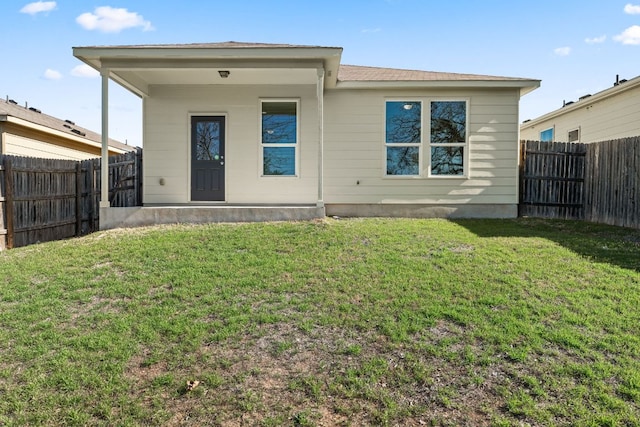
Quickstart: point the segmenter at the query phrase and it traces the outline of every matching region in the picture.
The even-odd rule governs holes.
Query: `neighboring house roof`
[[[55,132],[57,136],[63,136],[69,139],[81,142],[94,147],[101,147],[101,135],[90,130],[76,125],[73,121],[60,119],[43,113],[38,108],[19,105],[15,101],[7,99],[0,99],[0,122],[9,122],[47,132]],[[133,151],[135,147],[124,144],[116,140],[110,139],[109,146],[112,151],[121,152]]]
[[[341,65],[342,48],[283,44],[250,43],[229,41],[217,43],[73,47],[74,55],[97,70],[106,69],[114,80],[140,96],[148,95],[150,86],[154,84],[180,84],[188,82],[194,84],[241,84],[249,81],[248,75],[259,69],[264,78],[259,83],[278,84],[312,82],[316,79],[314,64],[321,64],[325,72],[323,85],[327,88],[342,88],[439,87],[504,87],[519,88],[522,95],[538,87],[541,81],[533,79],[435,72]],[[210,73],[211,69],[228,70],[233,79],[217,79]],[[291,82],[285,74],[295,78]]]
[[[584,108],[588,104],[592,104],[617,95],[637,87],[640,86],[640,75],[630,80],[618,80],[609,88],[594,94],[587,94],[581,97],[575,102],[571,101],[567,102],[561,107],[534,119],[525,120],[521,126],[521,128],[535,126],[540,123],[569,113],[578,109]]]

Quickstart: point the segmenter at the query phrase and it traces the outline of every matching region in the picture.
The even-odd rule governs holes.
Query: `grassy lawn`
[[[181,425],[266,426],[394,425],[417,426],[640,426],[640,231],[574,222],[534,220],[446,220],[328,219],[316,222],[159,227],[101,232],[82,238],[27,247],[0,253],[0,425]]]

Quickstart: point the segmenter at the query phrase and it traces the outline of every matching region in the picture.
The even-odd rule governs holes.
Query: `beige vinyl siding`
[[[144,100],[144,136],[145,163],[144,178],[144,199],[146,204],[181,204],[190,202],[190,116],[195,115],[224,115],[226,119],[226,153],[225,157],[226,179],[226,203],[315,204],[318,198],[318,115],[316,89],[315,85],[257,85],[253,86],[152,86],[150,96]],[[300,99],[299,122],[300,139],[298,143],[299,175],[295,177],[262,177],[260,134],[260,99],[282,99]],[[166,185],[159,185],[162,177]]]
[[[98,157],[99,155],[84,152],[70,148],[20,136],[7,133],[3,133],[3,154],[19,156],[69,160],[83,160]]]
[[[629,137],[640,135],[640,84],[628,90],[599,101],[587,98],[565,107],[567,112],[559,111],[557,116],[544,120],[537,120],[533,123],[523,123],[521,131],[521,138],[527,140],[539,140],[541,131],[554,127],[554,141],[561,142],[568,142],[568,132],[575,129],[580,128],[580,141],[585,143]]]
[[[324,171],[325,202],[329,204],[367,203],[432,204],[517,204],[518,114],[519,93],[515,90],[491,90],[414,91],[338,90],[325,93]],[[469,142],[466,155],[469,156],[467,178],[385,177],[385,152],[384,137],[385,103],[387,99],[402,100],[423,100],[423,114],[429,114],[428,102],[432,100],[468,100],[469,120],[467,127]],[[423,150],[428,150],[428,130],[423,129]]]

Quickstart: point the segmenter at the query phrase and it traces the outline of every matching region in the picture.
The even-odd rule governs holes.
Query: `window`
[[[580,136],[579,128],[578,128],[568,132],[568,142],[579,142]]]
[[[427,127],[423,125],[426,121],[422,113],[422,101],[386,101],[385,132],[386,176],[443,176],[448,177],[465,175],[466,171],[465,161],[467,142],[467,101],[430,101],[430,114]],[[423,129],[428,129],[427,137],[423,139]]]
[[[553,142],[554,130],[553,128],[550,128],[540,132],[540,141],[545,142]]]
[[[431,176],[462,176],[465,172],[464,164],[467,134],[467,106],[466,101],[432,101],[431,106],[430,129],[430,168],[429,172]]]
[[[421,110],[422,102],[388,101],[386,107],[385,139],[386,147],[386,175],[420,175],[421,127],[422,117]]]
[[[284,100],[261,101],[261,138],[262,160],[262,176],[295,176],[297,171],[298,119],[298,101]]]

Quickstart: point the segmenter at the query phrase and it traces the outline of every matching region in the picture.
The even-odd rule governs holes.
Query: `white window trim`
[[[552,132],[552,140],[547,142],[554,142],[556,136],[555,133],[555,126],[553,126],[548,128],[547,128],[540,131],[539,134],[539,139],[542,143],[542,134],[547,131],[551,130]]]
[[[470,153],[469,134],[470,102],[470,98],[460,97],[456,97],[452,98],[429,98],[429,113],[426,125],[429,131],[429,138],[427,142],[427,160],[426,176],[431,179],[468,179],[470,175],[469,166]],[[435,144],[431,144],[431,104],[434,102],[465,102],[465,141],[457,143]],[[459,175],[435,175],[431,173],[431,147],[463,147],[463,174]]]
[[[258,148],[259,152],[258,159],[258,174],[260,179],[276,179],[280,180],[285,179],[300,179],[300,143],[301,127],[300,112],[301,98],[268,98],[259,98],[258,107],[258,140]],[[279,102],[296,102],[296,144],[281,144],[273,143],[264,145],[262,141],[262,106],[264,102],[270,102],[274,103]],[[275,148],[280,147],[293,147],[295,150],[295,175],[264,175],[264,147],[271,147]]]
[[[382,135],[384,152],[382,158],[382,165],[383,177],[387,179],[423,179],[424,177],[421,172],[423,171],[424,154],[424,121],[425,123],[424,108],[425,100],[422,98],[385,98],[383,105],[383,128]],[[386,106],[390,102],[420,103],[421,113],[420,122],[421,126],[420,139],[420,143],[387,143],[386,139],[387,129]],[[416,175],[391,175],[387,174],[387,149],[390,147],[419,147],[419,173]]]
[[[578,127],[574,128],[568,130],[567,135],[567,141],[570,142],[575,142],[579,143],[581,138],[581,129],[579,125]],[[573,132],[576,131],[578,132],[578,137],[576,140],[572,141],[570,140],[569,136],[571,132]]]

